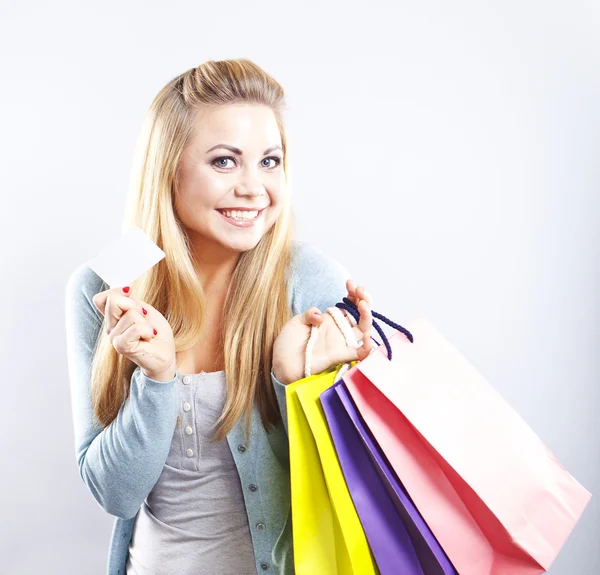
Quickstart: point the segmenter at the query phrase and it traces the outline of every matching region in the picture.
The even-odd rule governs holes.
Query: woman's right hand
[[[93,298],[93,303],[101,313],[105,316],[107,333],[114,348],[121,354],[140,366],[145,376],[158,381],[170,381],[176,376],[176,359],[175,346],[172,329],[168,322],[161,313],[152,306],[138,299],[131,294],[131,289],[126,293],[120,288],[113,288],[98,293]]]

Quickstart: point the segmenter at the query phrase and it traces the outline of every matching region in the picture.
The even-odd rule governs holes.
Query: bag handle
[[[411,333],[405,328],[379,313],[372,310],[371,313],[373,317],[380,320],[386,324],[402,333],[408,338],[411,343],[414,343],[414,339]],[[357,306],[348,298],[344,297],[342,301],[335,304],[336,307],[346,310],[358,323],[360,316]],[[385,345],[387,352],[388,360],[392,360],[392,350],[387,337],[374,318],[372,324],[381,337]],[[372,338],[378,346],[381,345],[375,338]]]
[[[304,374],[305,378],[311,377],[311,361],[312,351],[318,331],[318,326],[313,325],[305,349],[305,365]],[[357,325],[360,318],[360,313],[356,305],[345,296],[342,301],[335,304],[335,308],[339,308],[345,310],[349,316],[348,319],[354,319]],[[401,332],[408,338],[411,343],[414,343],[414,339],[411,333],[403,327],[381,314],[372,310],[371,313],[373,317],[379,319],[391,327]],[[372,324],[383,340],[387,351],[388,360],[392,360],[392,350],[387,337],[374,318]],[[332,312],[328,307],[329,314],[331,314],[343,334],[344,330]],[[345,366],[346,371],[350,364],[345,364],[338,374],[336,381],[340,378]],[[380,344],[375,338],[371,337],[379,347]],[[346,340],[350,345],[348,335],[344,334]]]

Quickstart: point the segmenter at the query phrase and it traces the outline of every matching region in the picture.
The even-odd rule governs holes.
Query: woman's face
[[[202,111],[198,116],[194,137],[181,158],[175,208],[192,241],[203,253],[219,251],[224,248],[228,251],[242,252],[254,248],[275,222],[282,209],[285,177],[281,136],[274,112],[267,106],[247,104],[232,104]],[[236,219],[245,214],[251,216],[250,220]],[[233,211],[225,215],[224,208]],[[247,208],[255,212],[247,214]],[[235,213],[236,209],[245,211]]]

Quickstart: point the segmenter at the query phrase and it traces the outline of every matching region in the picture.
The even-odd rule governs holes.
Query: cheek
[[[215,171],[210,170],[208,171],[199,173],[198,178],[199,182],[204,186],[211,189],[214,188],[218,188],[229,187],[233,180],[231,174],[222,174]]]
[[[216,173],[200,173],[195,174],[194,178],[189,181],[186,190],[188,197],[198,204],[212,208],[227,192],[230,188],[231,184],[228,178]]]
[[[267,219],[271,224],[279,218],[285,207],[286,203],[286,197],[284,194],[284,190],[285,189],[281,188],[269,193],[270,206],[269,206]]]
[[[273,201],[276,202],[281,203],[282,200],[286,191],[285,177],[283,176],[278,178],[274,178],[266,187],[267,190],[272,197]]]

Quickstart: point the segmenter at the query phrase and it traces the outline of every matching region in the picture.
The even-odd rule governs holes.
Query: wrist
[[[176,371],[176,367],[174,366],[168,370],[159,373],[149,372],[145,370],[142,370],[143,374],[148,378],[156,381],[165,383],[174,380],[177,374]]]
[[[274,363],[272,367],[272,371],[274,376],[278,381],[284,385],[288,385],[289,384],[296,380],[291,378],[286,374],[286,373],[282,366]]]

